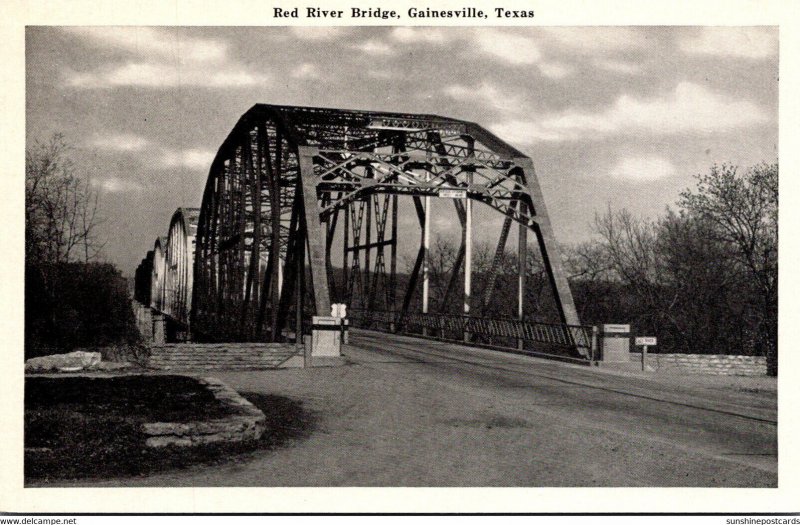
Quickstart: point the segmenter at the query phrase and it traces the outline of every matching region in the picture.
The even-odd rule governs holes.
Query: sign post
[[[642,371],[646,371],[646,361],[648,349],[648,346],[657,346],[657,337],[635,337],[635,346],[642,346],[642,356],[641,361]]]

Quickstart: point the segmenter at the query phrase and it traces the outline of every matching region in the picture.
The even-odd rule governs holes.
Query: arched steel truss
[[[167,237],[160,237],[156,239],[153,250],[153,254],[152,275],[150,281],[151,290],[150,297],[150,307],[159,312],[163,311],[164,299],[166,264],[165,251],[167,244]]]
[[[203,197],[198,228],[192,327],[197,337],[213,340],[281,339],[293,309],[298,320],[307,294],[317,315],[328,315],[332,299],[363,308],[388,310],[402,318],[408,311],[422,272],[424,281],[430,198],[451,197],[465,232],[471,232],[472,204],[480,201],[505,217],[492,270],[502,255],[512,223],[519,224],[519,318],[523,318],[522,294],[525,288],[525,254],[528,232],[536,236],[562,324],[578,326],[579,322],[531,159],[476,124],[434,116],[264,105],[256,105],[243,115],[220,148],[212,164]],[[396,291],[396,268],[398,229],[398,195],[412,198],[422,233],[418,255],[406,289]],[[453,276],[463,266],[465,277],[464,310],[468,314],[474,301],[470,292],[471,242],[462,242]],[[341,273],[333,267],[331,253],[338,225],[343,239]],[[486,293],[492,293],[495,271],[491,271]]]
[[[137,269],[136,278],[137,300],[149,305],[153,310],[167,316],[169,332],[172,338],[186,339],[189,334],[189,329],[194,271],[195,241],[199,216],[199,208],[177,208],[171,219],[167,236],[158,238],[155,242],[153,250],[148,253],[146,258]],[[147,293],[138,291],[147,287]],[[146,301],[141,300],[146,297]]]
[[[199,213],[199,208],[178,208],[173,215],[169,226],[165,256],[164,299],[162,311],[183,328],[188,328],[190,317],[192,295],[195,242]]]

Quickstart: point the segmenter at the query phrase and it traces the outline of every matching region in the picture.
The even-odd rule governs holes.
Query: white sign
[[[606,324],[602,325],[604,333],[630,333],[630,325],[626,324]]]
[[[657,337],[635,337],[635,346],[657,346]]]
[[[346,313],[346,304],[335,303],[331,305],[331,316],[339,318],[345,318],[347,314]]]
[[[438,192],[438,197],[443,198],[463,199],[467,198],[467,194],[466,190],[460,189],[440,189]]]

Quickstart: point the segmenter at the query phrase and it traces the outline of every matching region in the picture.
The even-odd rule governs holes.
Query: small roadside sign
[[[657,337],[635,337],[635,346],[657,346]]]
[[[630,333],[630,324],[603,324],[602,329],[603,333],[623,333],[627,334]]]
[[[442,198],[465,199],[467,198],[467,194],[466,190],[462,189],[440,189],[438,192],[438,197]]]

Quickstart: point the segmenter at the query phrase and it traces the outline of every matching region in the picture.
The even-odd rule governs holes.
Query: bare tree
[[[642,303],[653,310],[659,300],[660,268],[655,249],[658,235],[657,225],[634,217],[629,211],[624,209],[615,213],[609,209],[604,215],[595,217],[595,228],[605,243],[605,257],[608,265],[620,280],[630,286]]]
[[[47,143],[36,142],[26,153],[26,260],[33,263],[56,263],[78,261],[88,262],[96,258],[102,246],[97,237],[96,230],[101,221],[98,215],[98,195],[92,189],[88,178],[77,175],[74,164],[69,157],[71,149],[61,134],[54,134]]]

